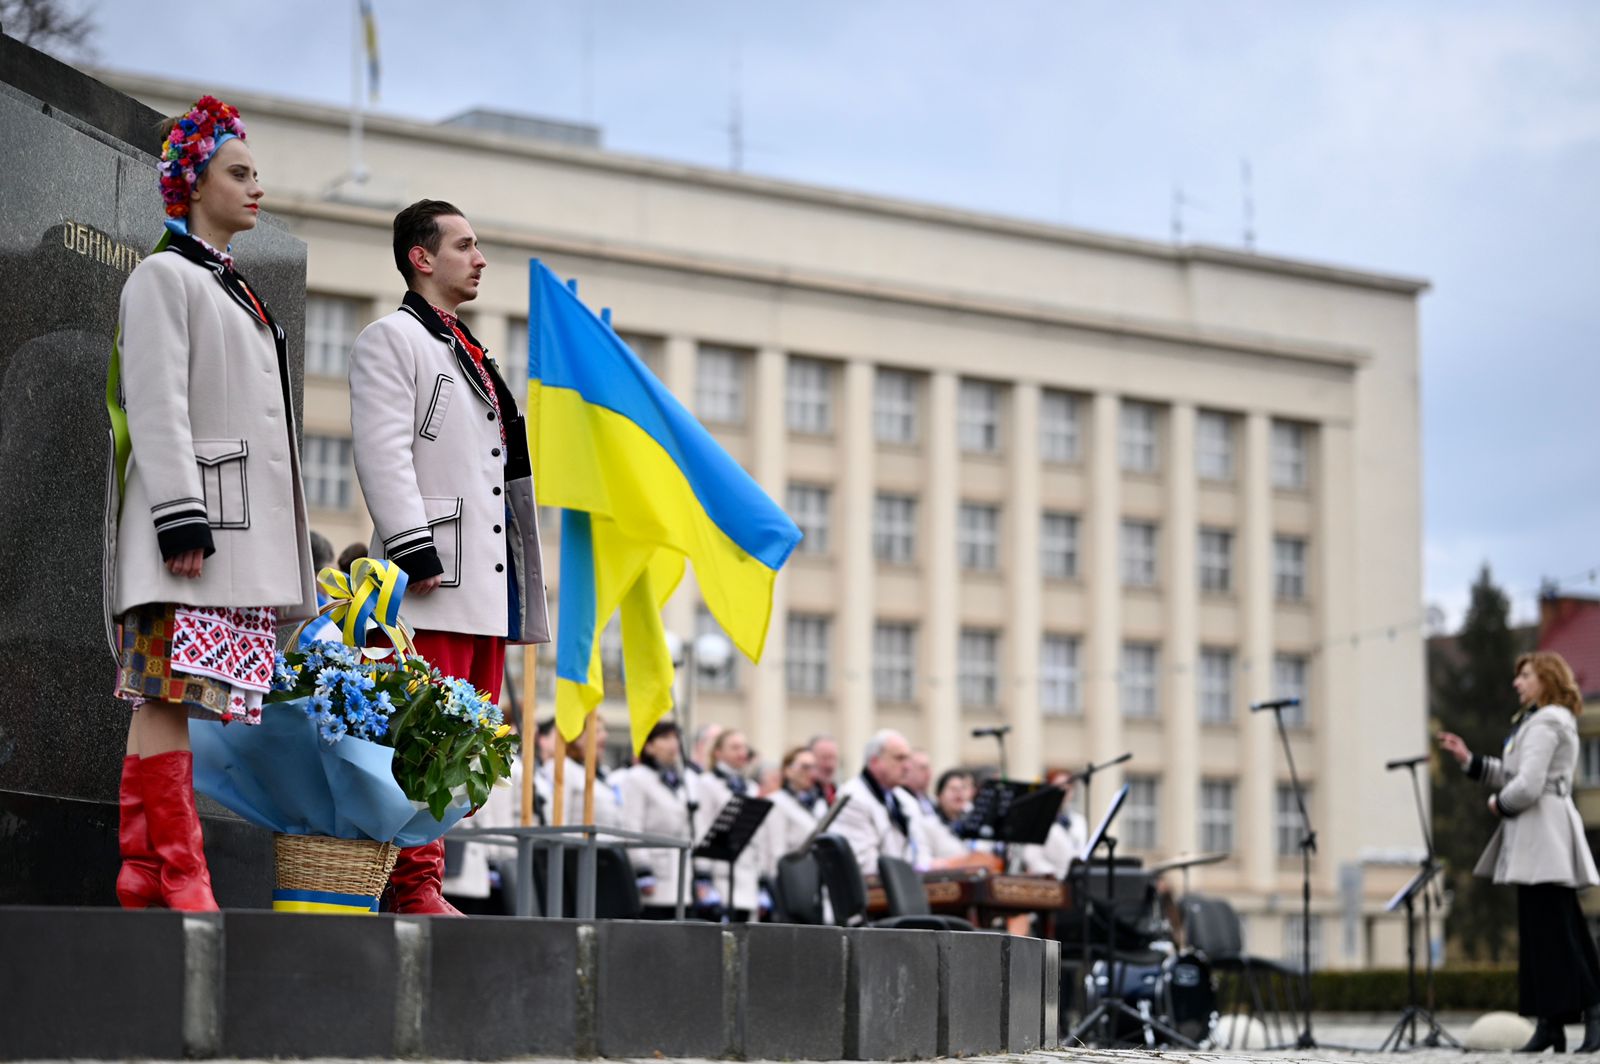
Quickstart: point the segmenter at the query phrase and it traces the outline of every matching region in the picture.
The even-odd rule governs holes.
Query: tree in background
[[[88,11],[76,10],[63,0],[0,0],[0,31],[17,41],[65,60],[85,60],[95,58],[91,42],[95,26]]]
[[[1535,647],[1536,628],[1511,628],[1507,595],[1495,585],[1486,564],[1472,587],[1471,600],[1461,628],[1455,636],[1432,639],[1427,646],[1433,730],[1445,729],[1461,735],[1475,753],[1498,754],[1518,704],[1511,682],[1516,656]],[[1515,893],[1473,876],[1471,870],[1497,824],[1486,808],[1486,793],[1478,782],[1467,778],[1448,757],[1434,758],[1431,787],[1435,847],[1445,866],[1445,881],[1452,897],[1445,933],[1466,960],[1497,962],[1512,957],[1515,944]]]

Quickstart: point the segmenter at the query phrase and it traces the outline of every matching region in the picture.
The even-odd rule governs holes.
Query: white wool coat
[[[1495,883],[1537,884],[1552,883],[1580,889],[1600,884],[1600,880],[1571,791],[1580,746],[1574,715],[1566,707],[1551,705],[1536,709],[1505,742],[1502,757],[1476,756],[1467,771],[1495,791],[1502,820],[1474,869],[1474,875],[1492,878]]]

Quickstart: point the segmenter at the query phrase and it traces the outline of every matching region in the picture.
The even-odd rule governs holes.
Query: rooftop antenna
[[[1243,244],[1247,251],[1254,252],[1256,243],[1255,218],[1255,204],[1253,192],[1253,180],[1251,163],[1247,157],[1241,159],[1241,177],[1243,220]]]
[[[744,151],[744,135],[742,105],[741,48],[740,42],[736,40],[732,60],[732,88],[730,102],[730,115],[727,130],[729,139],[730,169],[736,173],[742,170]]]

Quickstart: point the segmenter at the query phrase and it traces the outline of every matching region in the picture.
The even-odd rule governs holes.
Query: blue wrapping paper
[[[316,722],[304,713],[308,698],[263,705],[263,723],[252,726],[191,718],[188,729],[194,755],[194,788],[254,824],[278,833],[392,842],[406,848],[435,841],[471,810],[464,793],[446,811],[442,821],[407,798],[392,775],[394,749],[348,735],[330,746],[319,738]]]

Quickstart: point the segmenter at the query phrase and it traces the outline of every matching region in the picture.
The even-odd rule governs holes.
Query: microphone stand
[[[1068,877],[1075,864],[1083,875],[1078,890],[1084,901],[1084,923],[1080,951],[1081,977],[1086,980],[1090,975],[1090,907],[1092,903],[1088,891],[1088,861],[1079,859],[1082,855],[1074,854],[1068,865]],[[1092,778],[1099,772],[1130,760],[1133,754],[1129,751],[1117,757],[1098,764],[1091,763],[1075,774],[1074,781],[1081,780],[1083,785],[1086,831],[1090,830],[1088,818],[1093,813],[1092,800]],[[1085,995],[1085,1009],[1087,1006],[1087,995]],[[1111,848],[1114,854],[1114,841]]]
[[[1302,1049],[1320,1048],[1312,1032],[1312,1012],[1310,933],[1311,857],[1316,850],[1316,833],[1312,828],[1304,796],[1304,789],[1297,772],[1286,728],[1282,716],[1283,705],[1281,701],[1265,707],[1272,710],[1286,758],[1302,826],[1302,835],[1299,845],[1302,861],[1302,942],[1301,975],[1302,1027],[1294,1043],[1271,1047],[1271,1049]],[[1324,1048],[1353,1048],[1347,1047],[1320,1046]]]
[[[1414,905],[1410,895],[1406,899],[1409,1003],[1380,1049],[1392,1047],[1395,1051],[1419,1048],[1416,1032],[1418,1019],[1425,1020],[1429,1032],[1419,1045],[1438,1048],[1442,1043],[1458,1049],[1462,1046],[1440,1024],[1432,1011],[1435,1003],[1435,984],[1431,931],[1434,879],[1439,869],[1423,800],[1420,780],[1417,770],[1419,763],[1426,763],[1425,757],[1421,762],[1414,760],[1405,766],[1409,771],[1426,854],[1421,862],[1424,942],[1425,952],[1425,1004],[1420,1006],[1416,1002],[1415,971]],[[1408,1032],[1409,1045],[1402,1045],[1402,1032]]]

